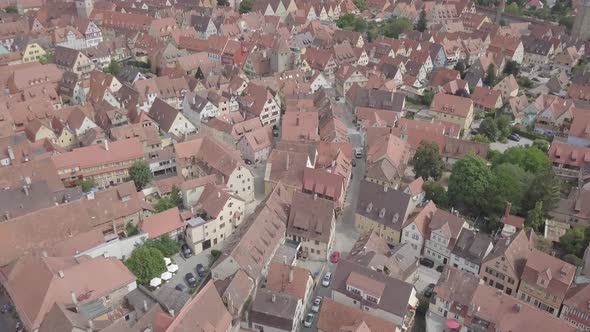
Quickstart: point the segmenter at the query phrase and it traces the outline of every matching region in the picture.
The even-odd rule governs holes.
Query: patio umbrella
[[[166,271],[167,272],[162,273],[161,275],[161,279],[165,281],[170,280],[172,278],[172,274],[171,273]]]
[[[178,269],[178,265],[174,264],[170,264],[167,268],[167,271],[171,273],[173,273],[177,272],[179,268]]]
[[[171,259],[167,257],[164,257],[164,260],[166,265],[170,265],[171,263]]]
[[[446,322],[446,326],[454,330],[458,329],[460,326],[460,325],[457,320],[453,319],[447,319]]]
[[[150,282],[150,286],[155,287],[159,286],[162,282],[162,280],[160,278],[157,277],[153,278]]]

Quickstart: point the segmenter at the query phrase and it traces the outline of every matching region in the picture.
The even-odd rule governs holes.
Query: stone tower
[[[91,13],[93,9],[93,0],[76,0],[75,2],[77,13],[78,16],[86,18],[89,18]]]

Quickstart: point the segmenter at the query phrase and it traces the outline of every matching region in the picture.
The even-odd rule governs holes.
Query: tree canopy
[[[431,179],[438,180],[441,178],[444,167],[444,164],[441,158],[438,145],[432,142],[422,141],[419,145],[411,161],[416,177],[421,177],[425,180]]]
[[[148,164],[144,161],[136,161],[129,169],[129,175],[130,179],[134,181],[137,190],[142,190],[148,184],[149,184],[153,176]]]
[[[527,217],[525,221],[526,226],[531,228],[537,232],[542,230],[544,228],[545,220],[545,214],[543,210],[543,201],[539,201],[535,203],[535,208],[529,211]]]
[[[361,12],[367,9],[367,6],[365,0],[353,0],[354,5],[358,8]]]
[[[487,69],[486,72],[486,73],[483,84],[484,83],[486,85],[491,87],[495,85],[496,84],[497,76],[495,66],[492,64],[490,64]]]
[[[568,229],[564,235],[560,237],[560,243],[562,247],[566,252],[566,253],[575,255],[582,258],[586,245],[585,234],[584,229],[580,228],[572,228]]]
[[[121,65],[116,61],[112,59],[107,69],[108,72],[114,76],[117,76],[120,72],[122,69]]]
[[[480,133],[486,137],[491,141],[494,142],[498,137],[498,133],[499,133],[497,125],[493,118],[489,117],[485,117],[480,124],[479,129],[479,133]]]
[[[131,272],[136,276],[139,283],[142,284],[147,284],[155,277],[159,277],[162,273],[166,271],[166,267],[163,254],[156,248],[145,246],[140,246],[135,249],[125,263]]]
[[[423,186],[423,190],[425,191],[425,197],[426,201],[432,200],[437,206],[442,207],[448,207],[448,198],[447,193],[443,186],[437,182],[431,181],[426,181]]]
[[[147,240],[144,244],[145,246],[159,250],[165,257],[169,257],[174,255],[179,252],[180,248],[180,244],[166,235],[164,235],[155,239],[151,239]]]
[[[452,206],[475,215],[479,214],[485,207],[485,201],[484,197],[487,197],[487,192],[489,188],[492,176],[491,171],[482,158],[472,153],[467,153],[465,157],[454,165],[452,174],[449,180],[448,189],[448,194],[449,202]]]
[[[503,72],[507,75],[514,75],[515,77],[519,74],[520,70],[520,66],[516,61],[512,60],[511,60],[506,63],[506,64]]]
[[[535,147],[513,147],[508,149],[502,154],[497,156],[496,160],[492,160],[493,164],[511,163],[520,166],[526,171],[533,173],[536,173],[550,168],[551,164],[545,153]]]
[[[531,175],[517,165],[506,163],[494,167],[492,171],[492,176],[489,189],[485,200],[488,204],[486,210],[488,215],[500,215],[506,206],[506,202],[512,203],[511,213],[519,213],[521,210],[521,203],[530,183]]]
[[[251,11],[255,0],[243,0],[240,2],[239,11],[242,14],[247,13]]]
[[[427,28],[427,19],[425,10],[422,10],[420,13],[419,18],[416,24],[415,28],[417,31],[424,32]]]

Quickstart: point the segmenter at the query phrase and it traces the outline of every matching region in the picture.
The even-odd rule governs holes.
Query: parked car
[[[187,289],[186,285],[182,284],[184,283],[180,283],[175,286],[175,289],[183,293],[185,293]]]
[[[363,149],[361,148],[355,148],[354,150],[355,154],[355,158],[359,159],[362,158]]]
[[[424,296],[425,296],[429,298],[432,296],[435,285],[436,284],[430,283],[426,288],[424,291]]]
[[[310,328],[313,324],[314,318],[315,318],[314,314],[310,313],[308,313],[305,318],[303,322],[304,327]]]
[[[521,138],[518,134],[514,133],[512,133],[508,138],[513,141],[519,142]]]
[[[253,163],[248,159],[244,159],[245,164],[250,165]]]
[[[419,263],[424,266],[431,268],[435,267],[434,266],[434,261],[430,260],[432,259],[424,258],[420,258]]]
[[[185,275],[185,279],[189,286],[192,287],[196,287],[197,285],[197,281],[195,277],[192,273],[191,274],[190,272]]]
[[[278,137],[279,135],[279,130],[275,128],[273,129],[272,130],[272,134],[274,137]]]
[[[437,272],[442,273],[444,269],[444,265],[439,265],[436,269]]]
[[[351,163],[353,167],[356,167],[356,160],[354,159],[352,159],[352,163]]]
[[[191,257],[192,255],[192,251],[188,245],[187,244],[183,244],[181,248],[181,250],[182,254],[185,259]]]
[[[311,308],[311,311],[315,313],[318,313],[320,309],[321,303],[322,298],[319,296],[317,296],[314,300],[313,304]]]
[[[198,265],[197,263],[196,269],[197,275],[202,278],[205,277],[206,271],[203,265],[199,263]]]
[[[322,286],[327,287],[329,286],[331,281],[331,277],[332,273],[331,272],[327,272],[324,276],[322,280]]]
[[[334,263],[338,263],[340,255],[340,252],[338,251],[334,251],[331,256],[330,259],[331,262]]]

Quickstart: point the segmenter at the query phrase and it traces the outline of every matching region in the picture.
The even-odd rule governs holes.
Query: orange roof
[[[149,217],[142,222],[140,227],[143,231],[148,233],[150,238],[156,238],[162,235],[164,235],[180,229],[184,227],[184,222],[177,207],[175,207],[156,214]]]
[[[108,143],[108,150],[104,144],[79,148],[67,153],[57,155],[52,157],[53,162],[58,170],[78,167],[82,170],[101,165],[104,165],[141,158],[144,156],[142,145],[136,137],[130,139]]]
[[[301,267],[297,267],[278,263],[271,263],[268,271],[266,288],[283,293],[286,293],[295,297],[303,300],[306,294],[308,282],[310,282],[311,275],[309,270]]]
[[[430,107],[431,111],[439,113],[443,113],[461,117],[467,117],[469,113],[473,108],[473,102],[471,99],[452,95],[448,95],[443,93],[437,93],[434,97]]]

